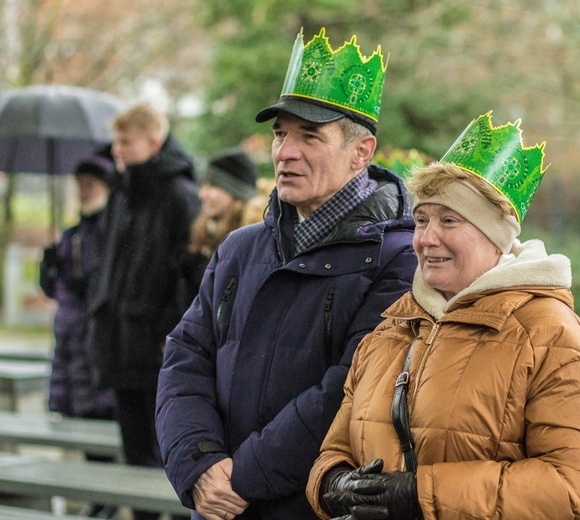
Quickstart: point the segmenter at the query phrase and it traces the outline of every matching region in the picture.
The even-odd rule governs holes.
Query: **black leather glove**
[[[368,465],[352,470],[345,468],[331,471],[323,481],[323,487],[322,501],[326,510],[331,516],[336,517],[350,514],[352,506],[369,503],[369,496],[378,494],[385,491],[386,488],[380,477],[383,465],[382,459],[377,459]]]
[[[385,506],[368,505],[364,504],[364,505],[353,506],[351,509],[351,514],[332,519],[334,520],[383,520],[391,518],[388,510]]]
[[[331,513],[337,515],[351,515],[344,520],[374,520],[378,518],[393,520],[415,520],[422,519],[422,512],[419,504],[417,491],[416,476],[415,472],[407,472],[393,471],[391,472],[369,475],[365,478],[372,478],[373,486],[369,486],[361,493],[342,493],[338,490],[324,494],[325,504],[333,504],[339,506],[339,513]],[[378,461],[374,461],[367,469],[374,465]],[[382,460],[379,468],[382,468]]]

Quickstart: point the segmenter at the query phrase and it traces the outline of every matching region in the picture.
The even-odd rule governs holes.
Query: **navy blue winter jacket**
[[[372,165],[368,174],[380,183],[378,189],[342,221],[322,243],[299,255],[293,256],[293,220],[289,206],[278,199],[274,189],[266,221],[233,231],[223,242],[207,268],[199,294],[177,327],[168,337],[158,388],[157,430],[167,474],[184,505],[193,509],[191,490],[199,476],[225,456],[233,459],[232,488],[251,504],[241,518],[290,520],[316,518],[303,494],[310,469],[319,452],[319,447],[343,399],[343,386],[357,343],[381,321],[381,313],[410,288],[417,261],[412,246],[413,221],[398,177],[386,170]]]

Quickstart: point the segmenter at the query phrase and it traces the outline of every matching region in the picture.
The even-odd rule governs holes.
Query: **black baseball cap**
[[[278,116],[279,111],[283,111],[289,113],[307,121],[318,123],[327,123],[338,120],[344,117],[348,117],[358,123],[368,128],[373,134],[376,134],[376,123],[364,117],[360,116],[340,107],[335,107],[329,108],[329,106],[312,100],[300,98],[293,96],[282,96],[277,103],[260,111],[256,116],[255,120],[259,123],[265,122]]]

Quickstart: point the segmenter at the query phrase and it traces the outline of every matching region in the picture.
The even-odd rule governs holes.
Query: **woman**
[[[76,225],[64,231],[59,243],[46,248],[40,266],[40,285],[47,296],[56,300],[57,306],[54,321],[55,345],[48,388],[48,409],[66,416],[93,419],[114,420],[118,418],[116,399],[111,388],[97,384],[96,367],[92,364],[87,342],[87,313],[88,303],[94,293],[94,284],[99,275],[99,259],[104,243],[107,215],[106,208],[111,188],[116,181],[115,167],[108,149],[106,149],[88,157],[77,165],[74,172],[78,193],[80,219]],[[89,503],[83,510],[83,514],[90,517],[113,518],[116,514],[116,507]],[[87,452],[86,460],[105,462],[113,462],[113,458]]]
[[[569,519],[580,518],[580,323],[573,311],[570,261],[562,255],[547,255],[540,240],[519,243],[520,225],[542,175],[543,146],[522,148],[519,122],[493,128],[490,112],[474,120],[440,162],[419,170],[406,182],[414,200],[413,211],[416,224],[414,245],[419,261],[412,290],[384,312],[385,320],[359,344],[345,387],[345,398],[311,471],[307,494],[310,502],[321,518],[368,519]],[[393,414],[405,418],[406,403],[411,431],[396,432]],[[400,444],[408,432],[412,438],[405,456]],[[400,391],[408,381],[408,397],[400,400]],[[408,375],[403,367],[410,350]]]
[[[247,153],[239,148],[232,148],[221,152],[210,160],[199,193],[202,205],[200,214],[192,224],[189,248],[182,260],[183,288],[183,295],[185,310],[189,306],[198,292],[200,283],[208,263],[220,243],[227,234],[241,226],[245,205],[257,192],[256,186],[257,168]]]
[[[80,219],[76,225],[64,231],[59,243],[46,248],[40,267],[40,285],[47,296],[57,301],[54,325],[55,347],[49,384],[48,406],[50,410],[67,416],[88,418],[113,419],[116,415],[116,403],[111,389],[98,386],[95,382],[94,373],[95,368],[91,365],[86,343],[86,323],[87,303],[93,290],[94,279],[98,274],[98,260],[103,244],[106,222],[106,207],[111,187],[115,181],[115,170],[112,157],[104,151],[88,157],[77,165],[74,172],[78,193]]]

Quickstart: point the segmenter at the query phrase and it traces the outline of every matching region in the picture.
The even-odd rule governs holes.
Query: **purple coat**
[[[308,475],[322,441],[340,405],[343,395],[343,386],[355,348],[363,336],[381,322],[381,312],[408,290],[417,264],[412,245],[413,222],[399,177],[379,167],[370,167],[370,176],[379,182],[379,188],[340,223],[322,243],[297,257],[292,254],[293,219],[289,206],[279,200],[274,190],[266,222],[235,230],[223,242],[208,267],[199,294],[175,330],[169,335],[158,387],[157,429],[166,471],[184,506],[194,508],[190,491],[200,475],[224,457],[233,457],[232,488],[251,504],[241,518],[264,519],[316,519],[304,495]]]
[[[56,257],[50,261],[45,253],[45,258],[41,263],[41,285],[47,295],[58,302],[54,322],[55,349],[52,364],[52,371],[49,382],[49,409],[68,416],[109,419],[114,419],[116,412],[115,398],[111,389],[99,387],[96,383],[95,368],[89,360],[88,346],[86,341],[87,327],[86,303],[97,268],[99,242],[104,231],[104,221],[105,213],[102,211],[88,217],[82,217],[79,224],[65,231],[56,249]]]

